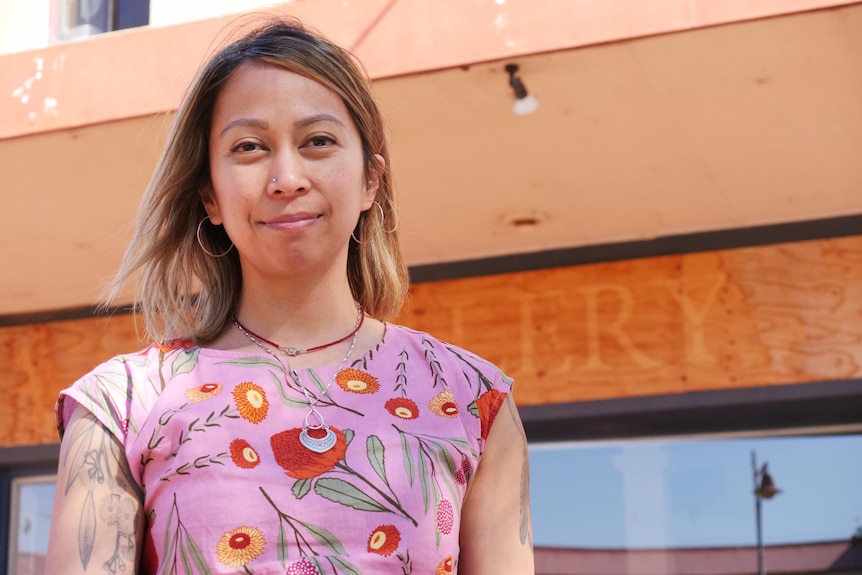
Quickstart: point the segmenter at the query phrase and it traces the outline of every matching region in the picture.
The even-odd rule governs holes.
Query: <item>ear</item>
[[[208,184],[200,190],[200,196],[203,204],[212,224],[215,225],[221,225],[223,222],[218,205],[215,199],[215,195],[210,183]]]
[[[373,161],[369,163],[367,171],[366,185],[364,190],[363,201],[363,211],[369,209],[375,199],[380,186],[381,176],[385,168],[385,159],[380,155],[375,153]]]

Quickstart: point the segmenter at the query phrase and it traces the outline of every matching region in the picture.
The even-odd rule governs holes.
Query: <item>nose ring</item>
[[[271,183],[274,184],[277,182],[277,178],[273,177],[275,178],[272,178]]]

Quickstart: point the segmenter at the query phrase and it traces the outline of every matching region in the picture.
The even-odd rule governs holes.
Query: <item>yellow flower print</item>
[[[260,386],[250,382],[244,382],[237,385],[232,392],[238,411],[243,418],[252,423],[256,424],[262,421],[267,415],[269,404],[264,391]]]
[[[241,526],[223,534],[216,545],[216,554],[219,561],[224,564],[235,568],[242,567],[248,564],[262,553],[266,542],[262,532],[254,527]]]
[[[362,394],[371,394],[377,392],[380,387],[377,379],[369,373],[351,368],[340,370],[336,377],[336,382],[344,391]]]
[[[459,410],[458,406],[453,395],[450,391],[447,390],[442,392],[430,400],[429,405],[429,409],[435,414],[443,417],[452,418],[457,417]]]
[[[209,383],[206,383],[197,387],[186,390],[185,396],[190,402],[195,403],[200,402],[220,394],[223,388],[222,384],[213,382]]]

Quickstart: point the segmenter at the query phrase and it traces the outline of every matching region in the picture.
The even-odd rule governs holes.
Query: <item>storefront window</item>
[[[8,547],[9,551],[7,574],[12,575],[43,575],[55,486],[55,475],[50,475],[13,478],[11,482],[10,497],[11,516]]]
[[[631,558],[635,552],[654,550],[638,557],[664,557],[650,573],[683,573],[680,556],[695,567],[700,553],[704,573],[756,572],[757,528],[755,477],[768,462],[767,473],[779,490],[773,497],[760,499],[761,532],[765,565],[785,564],[787,549],[823,557],[810,565],[799,564],[789,572],[809,573],[830,572],[829,552],[854,547],[862,530],[862,434],[843,435],[614,441],[587,443],[546,443],[531,446],[534,541],[538,554],[555,558],[555,573],[591,573],[587,564],[601,553],[606,569],[602,573],[646,573],[633,568]],[[862,545],[854,571],[834,571],[844,573],[862,573]],[[748,560],[751,569],[740,571],[730,565]],[[833,551],[823,551],[823,543],[835,543]],[[616,561],[617,570],[607,567]]]

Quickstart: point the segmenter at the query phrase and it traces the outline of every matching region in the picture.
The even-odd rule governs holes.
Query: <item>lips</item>
[[[316,221],[321,215],[317,213],[307,212],[296,212],[298,213],[284,214],[261,222],[266,226],[276,229],[295,229],[310,225]]]

